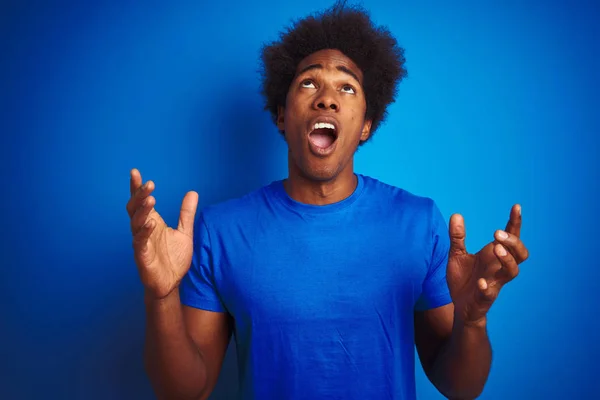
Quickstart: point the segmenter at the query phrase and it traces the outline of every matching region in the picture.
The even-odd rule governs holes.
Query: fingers
[[[463,217],[459,214],[453,214],[450,219],[449,228],[450,242],[450,254],[466,254],[465,240],[466,234]]]
[[[498,287],[489,283],[484,278],[480,278],[477,282],[478,290],[479,288],[479,300],[484,303],[488,303],[490,304],[494,302],[498,295],[499,291]]]
[[[144,203],[148,197],[154,190],[155,186],[153,181],[148,181],[143,185],[138,186],[136,190],[128,202],[126,208],[131,219],[139,208],[143,206]]]
[[[484,303],[493,303],[496,299],[503,285],[514,279],[519,274],[519,268],[517,263],[512,255],[506,249],[502,244],[495,244],[493,250],[495,255],[501,264],[501,268],[488,280],[482,277],[476,282],[479,290],[479,300]]]
[[[189,191],[185,196],[182,203],[179,220],[178,229],[182,232],[190,236],[194,235],[193,234],[193,230],[195,215],[197,209],[198,201],[198,194],[193,191]]]
[[[505,247],[501,244],[496,244],[494,247],[494,252],[496,256],[500,262],[502,266],[500,270],[496,272],[496,283],[502,285],[512,280],[518,275],[519,271],[518,263],[517,262],[511,253],[507,251]]]
[[[137,234],[148,221],[148,217],[155,205],[155,199],[152,195],[145,198],[142,204],[135,212],[131,220],[131,230],[134,235],[138,235]]]
[[[509,220],[506,226],[505,231],[518,237],[520,237],[521,225],[522,221],[521,214],[521,207],[519,204],[515,204],[511,209]]]
[[[133,238],[133,246],[136,253],[143,252],[147,249],[148,241],[154,230],[157,225],[156,221],[152,219],[148,219],[144,225],[140,228]]]
[[[515,261],[519,264],[526,260],[529,255],[528,250],[524,244],[518,236],[510,233],[499,230],[497,230],[494,235],[495,239],[504,246],[505,249],[511,254]]]
[[[133,195],[136,191],[142,184],[142,180],[140,172],[136,169],[135,168],[130,171],[130,193],[133,197]]]

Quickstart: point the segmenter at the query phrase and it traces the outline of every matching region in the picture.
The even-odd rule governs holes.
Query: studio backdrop
[[[170,224],[176,224],[181,200],[188,189],[199,192],[201,207],[235,197],[286,176],[287,148],[264,108],[260,94],[259,53],[262,45],[278,38],[278,33],[294,20],[332,5],[332,1],[277,2],[214,1],[138,2],[114,0],[101,2],[2,2],[0,9],[0,167],[2,213],[0,301],[0,399],[154,399],[142,362],[145,318],[142,287],[134,264],[126,205],[129,195],[129,170],[135,167],[156,184],[157,209]],[[371,1],[363,2],[377,24],[386,25],[405,49],[408,77],[400,84],[397,98],[380,130],[356,155],[356,171],[435,200],[447,219],[455,212],[466,217],[467,249],[474,253],[491,240],[494,230],[504,228],[512,204],[521,203],[523,210],[522,237],[531,252],[518,277],[505,287],[489,315],[489,332],[494,352],[491,374],[481,399],[597,399],[599,261],[598,256],[599,132],[599,6],[591,2]],[[213,399],[233,399],[237,386],[236,358],[231,346]],[[416,364],[418,399],[442,399]]]

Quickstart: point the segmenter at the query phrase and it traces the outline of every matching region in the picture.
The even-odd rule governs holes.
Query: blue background
[[[131,399],[154,398],[141,364],[144,329],[142,289],[133,260],[126,204],[130,169],[136,167],[156,183],[157,208],[171,225],[176,223],[181,199],[187,190],[199,191],[201,206],[231,198],[286,175],[286,147],[264,110],[259,92],[258,57],[261,44],[274,38],[293,19],[331,5],[330,1],[281,3],[263,2],[137,2],[116,0],[102,3],[3,2],[0,11],[0,147],[2,194],[0,365],[0,397],[6,399],[60,398],[65,399]],[[490,240],[495,229],[504,227],[512,203],[523,205],[523,239],[532,253],[517,279],[504,289],[490,313],[489,331],[494,349],[492,373],[482,399],[591,398],[598,390],[596,362],[600,356],[597,289],[600,280],[596,235],[598,223],[600,103],[598,4],[578,2],[422,2],[384,0],[364,2],[377,23],[387,25],[405,49],[409,76],[403,83],[386,123],[357,155],[355,170],[436,200],[446,218],[456,211],[465,215],[469,250],[475,252]],[[236,390],[235,355],[230,352],[213,399],[229,398]],[[441,399],[417,365],[419,399]]]

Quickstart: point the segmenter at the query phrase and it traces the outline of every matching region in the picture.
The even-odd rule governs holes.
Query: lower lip
[[[315,155],[319,157],[324,157],[329,155],[333,153],[336,147],[337,143],[337,139],[329,146],[325,148],[320,147],[316,145],[309,139],[308,140],[309,148],[311,152]]]

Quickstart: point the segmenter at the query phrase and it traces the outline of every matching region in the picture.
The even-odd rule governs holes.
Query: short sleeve
[[[188,272],[181,281],[179,289],[181,303],[188,306],[209,311],[221,312],[225,312],[226,309],[219,297],[216,288],[214,280],[214,272],[213,255],[211,251],[210,235],[202,212],[194,225],[194,248],[191,266]]]
[[[442,306],[451,303],[451,299],[446,278],[446,274],[450,242],[447,225],[441,213],[436,204],[432,201],[431,222],[431,254],[428,272],[422,286],[422,292],[415,305],[415,310],[422,311]]]

